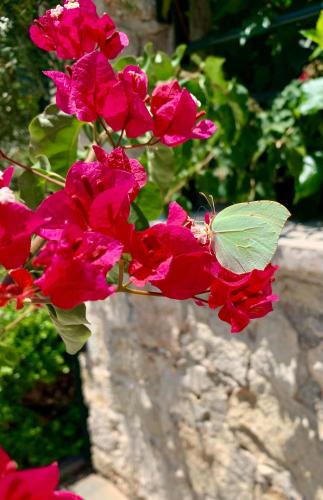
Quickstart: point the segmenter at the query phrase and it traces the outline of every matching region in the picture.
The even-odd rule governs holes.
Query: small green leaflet
[[[84,345],[90,336],[92,331],[85,325],[88,324],[86,317],[86,309],[85,304],[81,304],[70,310],[64,310],[48,304],[47,307],[50,317],[64,343],[68,354],[76,354]]]
[[[263,270],[271,260],[277,247],[278,239],[285,223],[290,215],[289,211],[279,203],[272,201],[256,201],[254,202],[236,204],[226,208],[213,218],[211,225],[212,237],[212,244],[218,260],[222,266],[238,274],[242,274],[256,269]]]

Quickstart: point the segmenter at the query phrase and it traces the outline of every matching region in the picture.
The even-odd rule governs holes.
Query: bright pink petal
[[[53,500],[55,499],[62,500],[86,500],[72,492],[64,491],[58,491],[54,492]]]
[[[11,460],[8,454],[0,447],[0,482],[1,480],[1,476],[2,476],[7,473],[16,470],[17,466],[15,462]]]
[[[31,235],[36,229],[39,223],[39,219],[35,216],[31,210],[19,203],[0,203],[0,263],[8,269],[17,268],[23,265],[29,256]]]
[[[103,108],[101,109],[101,113],[110,127],[115,131],[119,131],[125,127],[127,120],[129,112],[128,102],[128,98],[124,84],[122,82],[118,82],[113,86],[108,95]]]
[[[2,172],[0,170],[0,189],[4,187],[9,187],[14,171],[14,167],[12,165]]]
[[[171,202],[169,205],[169,209],[167,221],[167,224],[173,224],[171,225],[181,226],[187,221],[188,217],[188,215],[186,211],[176,202]]]
[[[101,165],[103,170],[108,168],[109,169],[113,169],[125,171],[131,173],[134,177],[135,184],[133,190],[129,194],[131,195],[131,199],[135,198],[142,187],[146,184],[147,180],[147,174],[144,168],[137,159],[129,159],[126,154],[124,148],[117,148],[112,151],[108,154],[105,150],[98,146],[93,146],[96,156]]]
[[[76,111],[75,106],[71,98],[71,86],[72,84],[70,76],[64,73],[57,71],[42,71],[45,75],[52,79],[55,84],[57,89],[56,94],[56,106],[64,112],[68,114],[74,114]]]
[[[95,51],[84,56],[73,65],[72,70],[72,77],[71,98],[75,105],[76,115],[79,120],[89,122],[96,120],[99,114],[104,115],[104,111],[106,106],[106,101],[112,87],[116,79],[113,69],[104,55]]]
[[[135,94],[131,96],[129,113],[127,119],[124,126],[126,131],[127,136],[130,138],[135,138],[140,136],[153,129],[153,121],[151,116],[145,104],[142,99]]]
[[[77,226],[85,230],[88,226],[87,214],[83,207],[82,200],[76,197],[74,199],[66,194],[65,190],[61,190],[47,197],[37,209],[37,213],[44,221],[38,231],[39,235],[46,239],[55,240],[59,240],[64,229],[70,224]]]
[[[212,121],[208,120],[202,120],[193,128],[191,138],[196,139],[206,139],[210,137],[216,132],[217,128],[215,124]]]
[[[111,37],[107,38],[104,42],[100,44],[100,48],[103,54],[109,59],[113,59],[117,57],[129,43],[129,40],[126,34],[122,32],[115,32]]]
[[[40,48],[46,51],[50,51],[55,50],[55,45],[52,39],[45,35],[43,31],[40,26],[36,25],[32,25],[29,31],[30,37],[33,43]]]

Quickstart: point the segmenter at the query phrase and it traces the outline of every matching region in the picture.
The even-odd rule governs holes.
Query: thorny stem
[[[93,149],[93,145],[99,145],[99,146],[104,143],[104,140],[106,136],[106,132],[104,130],[91,145],[90,148],[89,152],[85,160],[86,163],[94,161],[96,157],[95,153]]]
[[[104,130],[109,140],[109,141],[113,148],[116,148],[116,144],[115,144],[112,136],[106,125],[101,117],[100,118],[99,116],[98,121]]]
[[[203,299],[197,296],[194,296],[193,299],[197,300],[203,303],[208,304],[208,301],[205,299]]]
[[[119,262],[119,267],[118,284],[118,291],[123,289],[123,284],[124,266],[124,261],[121,259]]]
[[[152,292],[145,290],[130,289],[130,288],[121,286],[121,289],[118,289],[117,292],[121,292],[131,294],[145,296],[164,297],[164,295],[160,292]]]
[[[57,186],[62,187],[64,188],[65,184],[42,173],[34,169],[29,166],[23,164],[9,157],[1,150],[0,151],[0,157],[5,160],[18,166],[24,170],[29,172],[37,176],[46,180],[47,181],[57,185]]]
[[[153,137],[151,137],[148,142],[144,143],[140,143],[132,145],[126,146],[125,145],[124,149],[132,149],[144,147],[150,147],[155,145],[159,143],[160,141],[160,139],[156,139],[153,143]]]
[[[118,140],[116,146],[117,147],[119,147],[121,143],[125,130],[126,129],[122,129]]]

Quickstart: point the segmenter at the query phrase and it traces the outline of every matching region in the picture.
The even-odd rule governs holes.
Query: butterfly
[[[280,234],[287,220],[291,214],[285,207],[277,202],[265,200],[235,204],[222,210],[211,219],[209,233],[212,246],[218,260],[223,267],[237,274],[243,274],[251,271],[255,269],[263,270],[271,260],[276,250]]]

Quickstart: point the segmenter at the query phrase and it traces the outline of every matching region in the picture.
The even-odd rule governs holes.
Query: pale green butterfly
[[[239,274],[247,273],[255,269],[263,270],[271,260],[276,250],[279,237],[284,225],[291,214],[283,205],[273,201],[257,201],[253,202],[236,204],[224,209],[214,217],[211,223],[211,237],[214,251],[218,260],[223,267]]]

